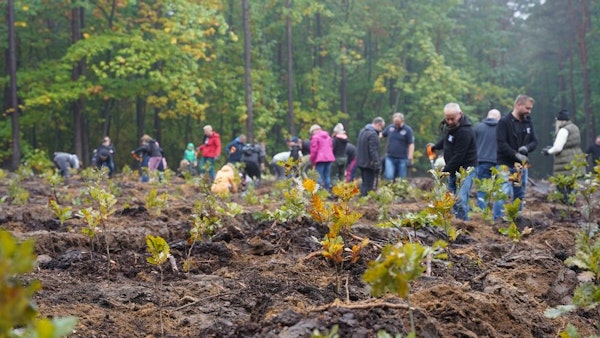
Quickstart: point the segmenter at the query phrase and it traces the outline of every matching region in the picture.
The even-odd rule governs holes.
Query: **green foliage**
[[[59,219],[61,225],[63,225],[65,221],[71,218],[72,216],[72,208],[69,206],[62,207],[57,203],[55,199],[51,198],[53,199],[50,199],[48,205],[51,210],[55,216]]]
[[[383,185],[375,191],[370,191],[368,195],[370,199],[372,199],[376,204],[379,211],[378,214],[378,220],[386,220],[390,218],[389,211],[391,205],[394,201],[394,192],[391,187],[387,185]]]
[[[494,201],[505,200],[507,197],[505,193],[503,192],[502,187],[506,180],[505,176],[500,174],[499,170],[495,166],[490,169],[492,173],[490,178],[485,179],[481,180],[479,178],[475,178],[474,181],[479,191],[484,192],[484,201],[486,206],[482,213],[482,217],[489,222],[493,222],[492,207]]]
[[[570,207],[574,206],[576,199],[577,194],[576,187],[578,176],[573,174],[571,175],[558,174],[549,178],[550,182],[556,185],[557,191],[553,192],[548,198],[552,201],[559,201],[564,204]]]
[[[41,284],[38,280],[26,284],[19,279],[20,275],[33,271],[35,265],[34,244],[31,240],[20,243],[7,231],[0,230],[0,269],[2,273],[0,277],[0,337],[61,337],[66,336],[72,332],[77,320],[73,317],[55,318],[51,320],[38,317],[38,313],[32,301],[35,292],[41,288]]]
[[[429,198],[430,200],[428,205],[425,209],[426,213],[433,215],[432,219],[432,225],[440,227],[443,229],[448,239],[454,241],[460,233],[460,230],[456,230],[452,225],[450,221],[453,216],[453,208],[456,200],[454,195],[450,192],[448,190],[445,182],[448,176],[448,174],[436,169],[428,171],[434,176],[434,187]],[[461,182],[457,178],[457,189],[459,191]]]
[[[45,150],[39,149],[34,149],[30,152],[25,154],[22,163],[26,166],[32,169],[35,174],[41,174],[50,171],[55,167],[53,162],[49,158]]]
[[[97,233],[97,229],[100,224],[102,218],[99,211],[89,207],[80,210],[80,213],[84,220],[87,225],[87,228],[82,228],[82,233],[89,237],[91,241],[91,249],[93,252],[93,239]]]
[[[389,244],[384,247],[379,260],[370,262],[367,269],[363,275],[364,281],[371,286],[371,293],[375,296],[380,296],[388,292],[404,298],[408,297],[410,289],[409,283],[421,276],[425,269],[423,261],[431,251],[427,248],[417,243],[409,243],[401,245],[393,245]]]
[[[170,248],[166,241],[160,236],[154,236],[149,233],[146,237],[146,241],[147,249],[150,254],[147,258],[147,262],[152,265],[159,267],[167,261],[170,253]]]
[[[221,226],[220,219],[217,217],[212,217],[204,216],[198,213],[196,213],[191,216],[192,220],[192,226],[190,230],[190,236],[188,240],[190,247],[187,252],[187,256],[183,264],[183,269],[185,272],[189,272],[191,268],[191,253],[196,243],[202,240],[206,236],[211,236],[217,228]]]
[[[168,197],[167,193],[163,193],[159,195],[156,189],[152,188],[147,195],[145,203],[146,209],[156,216],[161,216],[162,210],[166,208],[168,204]]]
[[[30,194],[26,189],[22,187],[21,183],[23,178],[19,175],[15,175],[9,180],[8,185],[8,196],[11,200],[11,204],[18,205],[24,205],[28,202]]]
[[[518,198],[511,202],[507,202],[505,205],[505,213],[504,219],[509,222],[509,227],[502,227],[498,229],[500,233],[507,236],[515,242],[519,242],[522,236],[530,233],[532,229],[528,227],[521,232],[517,227],[516,222],[520,214],[519,207],[520,209],[521,200]]]
[[[336,324],[330,329],[322,333],[317,329],[314,329],[310,337],[313,338],[339,338],[339,326]]]

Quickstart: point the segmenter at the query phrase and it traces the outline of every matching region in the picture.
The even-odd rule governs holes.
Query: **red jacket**
[[[215,158],[219,156],[221,152],[221,146],[220,135],[214,130],[211,136],[205,136],[203,145],[202,143],[198,148],[200,154],[201,153],[202,157],[209,158]]]

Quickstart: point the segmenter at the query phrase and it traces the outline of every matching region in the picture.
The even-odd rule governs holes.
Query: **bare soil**
[[[328,229],[306,217],[286,223],[256,221],[252,213],[265,207],[274,211],[278,204],[245,206],[245,212],[233,218],[223,215],[221,228],[217,229],[213,237],[195,245],[192,251],[193,264],[190,273],[182,272],[182,262],[189,248],[190,215],[195,201],[204,197],[199,189],[177,178],[167,185],[157,186],[117,178],[113,181],[119,189],[118,211],[111,217],[107,232],[100,234],[94,250],[90,253],[90,240],[80,231],[85,225],[82,219],[72,218],[61,225],[46,205],[53,191],[39,177],[25,180],[22,186],[31,193],[29,201],[25,206],[11,205],[8,201],[0,205],[0,227],[23,239],[34,238],[39,267],[25,278],[41,280],[44,288],[34,296],[40,312],[46,316],[76,315],[79,319],[73,337],[161,337],[160,311],[165,337],[309,337],[315,329],[325,332],[337,323],[340,337],[375,337],[379,330],[405,335],[410,329],[407,301],[396,297],[373,298],[361,277],[370,261],[376,259],[383,245],[396,242],[406,236],[406,230],[376,228],[378,209],[373,203],[360,207],[365,216],[352,228],[353,235],[370,238],[371,242],[358,263],[349,265],[338,276],[334,267],[318,254],[320,247],[310,237],[323,238]],[[563,265],[563,259],[574,254],[574,239],[581,217],[577,212],[547,201],[546,196],[529,189],[525,209],[518,222],[519,228],[530,227],[534,230],[517,244],[497,232],[501,224],[488,224],[476,213],[469,222],[451,221],[464,232],[450,247],[449,261],[433,263],[431,276],[422,277],[411,284],[410,304],[413,308],[418,337],[555,337],[569,323],[575,324],[582,336],[597,334],[598,312],[581,310],[569,316],[552,319],[544,317],[543,312],[550,307],[568,303],[577,283],[576,272]],[[179,272],[165,265],[163,282],[160,286],[158,269],[146,263],[147,252],[145,237],[148,233],[166,238],[177,261]],[[145,196],[153,187],[170,195],[170,206],[159,216],[152,216],[144,206]],[[62,205],[73,205],[86,186],[75,176],[68,187],[59,187],[57,194]],[[424,208],[424,201],[395,204],[391,211],[392,216]],[[444,236],[437,230],[427,229],[418,232],[419,241],[429,244]],[[269,194],[275,187],[267,182],[256,194]],[[110,272],[104,244],[105,235],[110,247]],[[7,194],[6,181],[0,184],[0,197]],[[241,195],[231,199],[244,206]],[[420,178],[413,183],[421,185],[428,180]],[[84,208],[85,202],[73,209]]]

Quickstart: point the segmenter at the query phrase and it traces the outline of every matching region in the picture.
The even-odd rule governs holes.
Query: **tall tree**
[[[286,0],[285,6],[287,11],[286,20],[286,31],[287,53],[287,83],[288,105],[288,125],[289,131],[292,135],[296,135],[295,119],[294,114],[294,103],[293,101],[294,97],[293,92],[294,88],[293,75],[293,57],[292,24],[291,15],[292,7],[291,0]]]
[[[252,83],[251,46],[252,48],[251,42],[250,19],[248,0],[242,0],[243,16],[244,46],[244,58],[245,80],[245,101],[247,113],[246,126],[247,137],[250,143],[254,142],[254,123]]]
[[[10,78],[9,97],[9,103],[8,112],[10,113],[12,125],[12,148],[11,169],[14,170],[19,166],[21,158],[20,141],[19,111],[17,93],[17,75],[16,70],[17,66],[16,57],[16,44],[15,19],[14,0],[7,0],[7,7],[8,43],[7,69]]]
[[[590,76],[588,62],[588,47],[586,39],[591,26],[590,21],[590,15],[589,4],[587,0],[569,0],[569,5],[571,21],[575,26],[577,44],[581,66],[583,86],[583,97],[584,105],[583,105],[585,120],[585,140],[589,145],[594,141],[596,128],[595,121],[592,116],[591,95]]]

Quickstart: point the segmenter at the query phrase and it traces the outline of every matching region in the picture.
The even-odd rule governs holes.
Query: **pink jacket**
[[[311,138],[310,143],[310,162],[314,165],[318,163],[327,162],[334,162],[335,158],[333,152],[333,146],[332,139],[327,132],[323,130],[319,130],[314,133]]]

